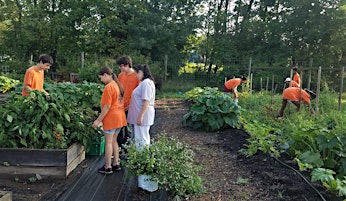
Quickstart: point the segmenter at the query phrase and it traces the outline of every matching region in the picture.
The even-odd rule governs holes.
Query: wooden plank
[[[0,164],[3,164],[5,162],[9,163],[10,165],[17,166],[19,165],[22,166],[66,166],[66,156],[67,150],[65,149],[60,150],[40,149],[21,149],[5,148],[1,148],[0,151]]]
[[[85,151],[84,151],[81,153],[73,160],[67,165],[66,170],[66,177],[78,166],[81,162],[85,160]]]
[[[0,191],[0,201],[12,201],[12,192],[10,191]]]
[[[83,146],[77,143],[75,143],[67,149],[58,150],[30,149],[0,149],[0,164],[7,162],[11,166],[0,166],[0,175],[4,174],[11,175],[32,175],[38,174],[42,176],[47,176],[62,177],[66,178],[85,158],[85,151]]]
[[[0,175],[6,175],[4,174],[13,175],[33,175],[38,174],[42,176],[59,176],[63,177],[66,176],[66,167],[61,166],[53,167],[47,167],[27,166],[11,166],[5,167],[7,166],[1,166],[0,169]]]
[[[69,165],[72,161],[73,163],[74,159],[84,152],[85,155],[84,147],[85,146],[83,146],[79,144],[76,143],[72,145],[68,148],[67,152],[67,156],[66,165]]]

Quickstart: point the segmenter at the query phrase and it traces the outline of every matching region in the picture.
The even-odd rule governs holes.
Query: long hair
[[[124,90],[122,85],[119,81],[118,79],[114,74],[111,68],[107,67],[103,67],[99,70],[98,75],[109,74],[107,75],[112,75],[112,79],[115,81],[119,88],[120,92],[120,98],[122,99],[124,94]]]
[[[137,65],[134,67],[133,68],[136,72],[137,74],[140,69],[143,73],[143,75],[142,82],[145,79],[149,78],[150,79],[155,83],[155,80],[151,73],[148,65],[143,65],[141,64]]]

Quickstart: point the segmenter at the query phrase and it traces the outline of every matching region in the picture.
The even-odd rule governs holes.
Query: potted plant
[[[157,187],[160,189],[166,190],[174,196],[184,196],[188,194],[197,194],[202,192],[202,180],[198,175],[200,167],[194,164],[193,157],[194,159],[194,153],[189,147],[176,139],[171,137],[167,137],[165,133],[157,135],[157,139],[152,140],[151,146],[147,146],[140,150],[136,149],[135,141],[130,141],[124,148],[128,151],[125,154],[126,159],[123,163],[124,167],[128,169],[128,177],[142,175],[141,178],[148,182],[149,187],[152,185],[149,191],[155,189],[155,182],[157,182]]]

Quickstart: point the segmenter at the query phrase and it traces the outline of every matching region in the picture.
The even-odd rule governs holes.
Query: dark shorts
[[[231,93],[233,93],[233,87],[232,89],[228,89],[225,85],[224,87],[224,92]]]

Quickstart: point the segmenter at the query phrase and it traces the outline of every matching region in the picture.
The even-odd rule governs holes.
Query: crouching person
[[[307,104],[312,114],[315,114],[315,111],[311,105],[311,100],[313,100],[316,96],[313,92],[307,89],[304,89],[304,90],[298,87],[289,87],[284,90],[282,95],[283,99],[282,100],[282,104],[278,117],[282,117],[288,101],[290,101],[296,106],[296,110],[297,112],[300,110],[301,102]]]

